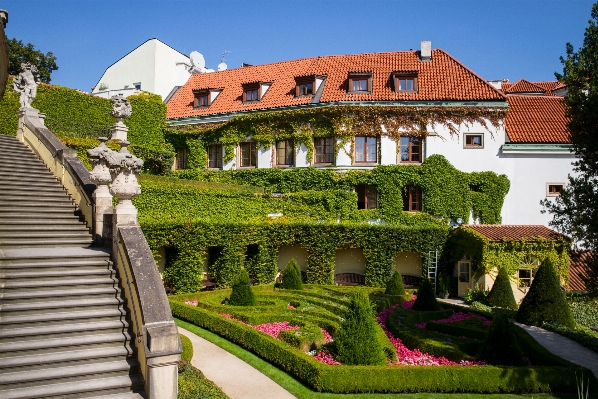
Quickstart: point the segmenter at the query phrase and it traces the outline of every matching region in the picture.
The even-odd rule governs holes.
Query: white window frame
[[[464,133],[463,136],[463,148],[466,149],[483,149],[485,144],[485,140],[484,135],[483,133]],[[466,145],[467,136],[480,136],[481,138],[481,145],[479,146]]]
[[[554,185],[561,185],[563,190],[566,186],[566,183],[562,182],[547,182],[546,185],[546,196],[549,197],[555,197],[560,196],[560,193],[551,193],[549,190],[549,186]]]

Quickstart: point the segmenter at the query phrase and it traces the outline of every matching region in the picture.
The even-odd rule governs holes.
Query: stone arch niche
[[[405,275],[417,277],[421,277],[423,272],[423,262],[421,254],[417,252],[398,252],[394,257],[393,261],[394,269],[398,271],[401,275]]]
[[[284,270],[290,260],[293,259],[297,262],[302,272],[307,272],[307,259],[309,254],[307,250],[303,247],[299,246],[282,246],[278,248],[278,253],[277,266],[279,271]]]
[[[361,275],[365,275],[366,267],[366,261],[362,248],[345,248],[341,249],[337,249],[335,256],[335,267],[334,274],[347,273],[353,273]]]

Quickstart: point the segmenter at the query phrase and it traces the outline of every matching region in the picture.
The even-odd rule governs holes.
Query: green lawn
[[[177,325],[190,331],[222,348],[246,362],[266,375],[295,396],[300,399],[346,399],[350,398],[365,399],[393,399],[397,398],[412,399],[483,399],[490,397],[497,399],[531,398],[552,399],[577,399],[577,394],[496,394],[492,395],[486,394],[469,394],[465,393],[453,394],[420,393],[410,394],[341,394],[323,393],[315,392],[308,388],[291,376],[257,356],[235,344],[211,332],[180,320],[175,319]]]

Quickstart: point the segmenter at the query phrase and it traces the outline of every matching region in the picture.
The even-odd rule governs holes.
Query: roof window
[[[393,73],[393,81],[395,92],[418,92],[418,76],[417,71],[398,71]]]
[[[272,83],[268,82],[252,82],[243,84],[243,103],[259,102],[264,96],[270,87]]]
[[[220,93],[221,93],[222,89],[208,88],[203,89],[199,89],[193,90],[194,100],[193,104],[194,108],[205,108],[210,106],[216,99]]]
[[[370,94],[372,91],[372,72],[350,72],[348,78],[348,93],[354,93],[356,94],[361,93],[365,93]]]

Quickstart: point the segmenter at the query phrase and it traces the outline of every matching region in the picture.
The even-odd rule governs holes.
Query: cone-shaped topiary
[[[301,273],[300,267],[294,259],[291,259],[285,268],[283,272],[283,278],[281,288],[285,289],[302,290],[303,288]]]
[[[368,297],[362,290],[355,292],[352,298],[346,314],[346,319],[343,323],[334,343],[336,351],[336,360],[344,364],[351,365],[382,365],[386,364],[386,358],[382,346],[377,335],[377,329],[378,327],[374,313]]]
[[[517,310],[517,304],[511,286],[508,274],[505,268],[500,268],[496,279],[493,286],[488,295],[487,300],[491,306]]]
[[[488,334],[481,351],[481,356],[483,360],[492,365],[506,365],[513,366],[522,365],[524,361],[512,326],[508,320],[506,314],[496,314],[489,329]]]
[[[395,271],[387,283],[386,288],[385,295],[405,295],[405,290],[401,274],[397,271]]]
[[[545,322],[550,322],[573,328],[575,324],[572,313],[560,288],[559,279],[550,259],[545,259],[542,263],[537,272],[529,291],[523,300],[517,314],[516,318],[519,322],[530,325],[541,326]]]
[[[251,287],[248,273],[244,269],[240,269],[242,270],[238,273],[233,282],[232,289],[228,304],[236,306],[252,306],[256,305],[256,301]]]
[[[435,296],[434,289],[429,279],[424,278],[421,283],[417,293],[417,297],[412,307],[413,310],[424,311],[431,311],[439,309],[439,305],[437,301]]]

